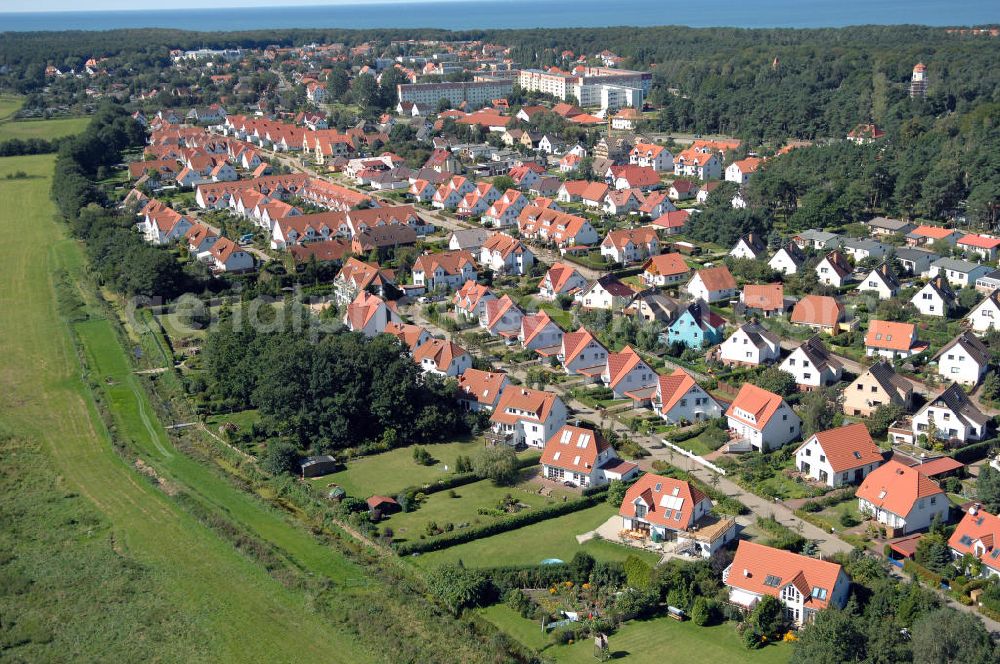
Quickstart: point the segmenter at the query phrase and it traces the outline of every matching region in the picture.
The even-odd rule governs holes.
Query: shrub
[[[297,471],[299,459],[299,449],[289,441],[278,440],[269,442],[264,456],[261,462],[261,467],[267,472],[273,475],[291,474]]]
[[[518,477],[518,462],[515,451],[511,448],[506,446],[486,447],[476,459],[474,465],[475,472],[479,477],[492,480],[496,486],[508,486],[514,484]]]

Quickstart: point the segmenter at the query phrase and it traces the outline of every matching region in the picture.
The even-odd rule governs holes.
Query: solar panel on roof
[[[972,541],[970,537],[967,535],[963,535],[960,539],[960,543],[966,546],[971,545]]]
[[[767,575],[764,581],[764,585],[772,587],[777,587],[780,585],[781,579],[773,575]]]

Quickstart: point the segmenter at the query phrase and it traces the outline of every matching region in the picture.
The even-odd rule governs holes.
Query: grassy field
[[[312,479],[313,485],[324,488],[329,484],[338,484],[351,496],[366,498],[375,494],[394,496],[402,489],[414,485],[430,483],[453,474],[456,458],[460,455],[473,456],[482,449],[482,442],[477,440],[428,445],[424,446],[437,462],[431,466],[418,465],[413,459],[411,448],[401,448],[349,462],[343,471]]]
[[[522,565],[537,564],[546,559],[554,557],[568,562],[578,550],[585,550],[599,560],[623,560],[630,555],[638,555],[651,563],[658,562],[658,556],[601,540],[592,540],[581,545],[575,540],[576,536],[597,528],[617,511],[608,504],[600,504],[590,508],[511,531],[433,552],[426,553],[411,559],[420,567],[431,567],[460,560],[469,567],[489,567],[501,565]]]
[[[168,623],[178,612],[190,623],[153,656],[161,660],[292,660],[367,661],[371,658],[348,636],[310,611],[302,594],[291,591],[196,520],[115,454],[91,395],[81,379],[77,354],[56,305],[54,269],[78,270],[83,261],[77,244],[64,238],[48,196],[53,157],[41,156],[0,159],[0,228],[19,235],[20,241],[0,247],[0,359],[0,420],[16,439],[39,445],[69,493],[80,493],[110,523],[110,533],[99,541],[104,554],[142,572],[147,594],[169,607],[154,619]],[[142,391],[136,390],[123,353],[108,321],[92,320],[77,324],[90,361],[97,365],[89,378],[115,413],[115,436],[133,442],[144,457],[163,464],[164,470],[199,501],[224,505],[230,519],[251,528],[263,539],[282,543],[281,550],[308,568],[318,564],[323,573],[340,579],[353,573],[348,563],[292,525],[171,448]],[[57,613],[70,596],[89,608],[95,621],[107,621],[107,628],[83,634],[75,647],[94,652],[92,659],[106,658],[116,616],[101,605],[101,579],[78,575],[78,569],[45,571],[66,581],[63,585],[37,584],[31,590],[39,595],[34,621],[49,625],[60,624]],[[124,599],[140,613],[143,597],[131,595]],[[3,176],[21,170],[31,177],[9,181]],[[55,530],[69,525],[62,516],[47,524]],[[65,658],[68,653],[60,650],[48,659]],[[131,633],[124,637],[133,641],[142,635]]]
[[[792,650],[789,644],[779,643],[754,651],[748,651],[742,644],[734,624],[727,623],[710,627],[699,627],[688,621],[681,623],[665,617],[629,622],[608,638],[612,659],[630,664],[658,664],[664,660],[710,662],[721,664],[747,663],[752,664],[783,664],[789,660]],[[593,660],[593,641],[582,640],[572,645],[548,647],[543,654],[551,661],[568,664]]]
[[[7,95],[0,95],[0,122],[10,119],[21,107],[23,104],[24,98],[19,96]]]
[[[500,500],[508,495],[532,509],[556,502],[551,498],[547,498],[537,493],[514,487],[496,487],[488,479],[454,488],[454,498],[449,491],[439,491],[428,496],[419,509],[406,513],[397,513],[384,522],[394,530],[394,539],[403,540],[414,540],[425,534],[427,525],[432,522],[443,528],[448,523],[458,526],[460,524],[482,524],[494,521],[497,517],[478,514],[480,508],[495,508]]]
[[[90,120],[84,116],[79,118],[64,118],[44,120],[23,120],[4,122],[0,121],[0,142],[12,139],[29,139],[33,138],[50,139],[60,138],[78,133],[86,127]],[[3,112],[3,105],[0,101],[0,116]]]

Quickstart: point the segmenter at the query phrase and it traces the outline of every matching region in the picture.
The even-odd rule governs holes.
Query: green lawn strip
[[[61,239],[63,229],[55,222],[53,205],[48,201],[52,156],[0,158],[0,228],[18,235],[21,241],[0,246],[0,335],[0,419],[17,437],[42,444],[53,468],[65,478],[66,485],[89,500],[110,521],[113,537],[103,542],[131,564],[145,567],[154,586],[150,591],[187,616],[198,635],[196,659],[292,661],[312,660],[347,661],[368,659],[351,638],[306,609],[303,596],[276,582],[262,567],[236,552],[231,544],[197,522],[145,478],[126,465],[113,450],[89,391],[80,379],[79,359],[55,305],[53,270],[80,266],[79,251],[74,243]],[[165,648],[154,655],[160,660],[189,660],[190,645],[184,643],[185,634],[177,634],[176,652]],[[130,428],[148,432],[144,423],[132,414],[122,419]],[[14,171],[26,171],[32,178],[8,180],[3,176]],[[44,622],[57,625],[52,607],[41,615]],[[74,250],[49,251],[54,244],[71,246]],[[142,638],[142,634],[129,634],[127,638]]]
[[[252,427],[255,423],[259,421],[259,412],[255,409],[248,410],[225,414],[207,416],[206,421],[207,426],[215,433],[221,425],[230,423],[237,425],[242,430],[246,430]]]
[[[455,461],[459,455],[472,457],[482,449],[482,442],[476,440],[424,445],[436,462],[433,466],[424,466],[414,462],[412,448],[401,448],[347,462],[345,469],[332,474],[311,479],[313,486],[324,489],[330,484],[336,484],[343,488],[349,495],[364,499],[376,494],[394,496],[407,487],[426,484],[448,477],[454,473]]]
[[[0,123],[11,121],[15,113],[23,106],[24,100],[24,96],[4,95],[0,95]]]
[[[539,622],[534,621],[524,618],[510,607],[503,603],[499,603],[479,610],[480,615],[485,619],[526,647],[539,651],[549,646],[551,642],[548,634],[543,632]]]
[[[492,509],[497,507],[499,501],[509,494],[520,503],[530,506],[524,509],[532,509],[557,502],[535,492],[516,487],[497,487],[488,479],[461,486],[449,491],[441,491],[428,495],[418,510],[406,513],[397,513],[386,520],[385,524],[393,530],[395,540],[415,540],[426,534],[427,525],[433,522],[443,529],[448,524],[453,524],[457,529],[463,525],[479,525],[495,521],[499,517],[478,514],[480,508]],[[450,496],[453,490],[455,497]]]
[[[344,557],[322,546],[307,533],[287,522],[283,516],[267,508],[213,473],[209,468],[176,450],[157,418],[145,392],[130,368],[109,321],[101,318],[76,325],[77,332],[86,350],[88,361],[110,401],[120,435],[127,438],[142,453],[215,508],[222,508],[228,516],[278,548],[299,566],[323,574],[336,581],[344,582],[356,579],[361,572]]]
[[[50,140],[72,135],[81,132],[91,120],[85,117],[77,118],[63,118],[43,120],[19,120],[4,122],[0,121],[0,142],[12,139],[26,139],[37,138]],[[4,110],[0,105],[0,115]]]
[[[514,530],[410,558],[420,567],[431,567],[460,560],[469,567],[492,567],[500,565],[533,565],[554,557],[568,562],[578,550],[586,550],[600,560],[623,560],[630,555],[644,556],[647,561],[655,563],[659,558],[651,554],[610,542],[600,541],[589,541],[580,546],[575,537],[596,528],[618,511],[610,505],[600,504],[593,507]]]
[[[689,621],[679,622],[667,617],[659,617],[654,619],[630,622],[609,636],[609,647],[613,660],[633,664],[659,664],[665,661],[693,661],[723,664],[751,663],[756,664],[784,664],[790,659],[791,645],[784,643],[773,644],[752,652],[743,646],[735,624],[729,623],[702,628]],[[571,645],[549,647],[543,652],[548,661],[571,663],[593,661],[593,640],[585,639]]]

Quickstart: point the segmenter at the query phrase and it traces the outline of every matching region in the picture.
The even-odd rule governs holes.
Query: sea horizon
[[[455,30],[489,29],[586,28],[618,26],[666,26],[758,28],[836,28],[857,25],[922,25],[934,27],[985,25],[1000,22],[998,5],[980,0],[954,0],[944,9],[938,0],[748,0],[718,0],[711,8],[651,0],[634,0],[612,4],[604,0],[558,0],[543,2],[525,0],[468,2],[457,0],[414,0],[403,2],[389,0],[360,5],[324,5],[228,7],[211,9],[134,10],[60,12],[0,12],[0,32],[162,28],[209,32],[272,29],[306,29],[437,28]]]

